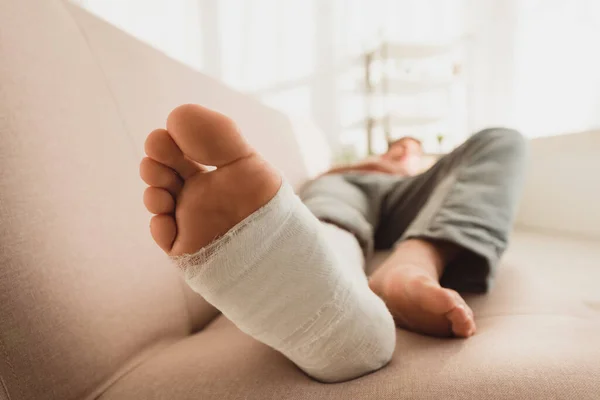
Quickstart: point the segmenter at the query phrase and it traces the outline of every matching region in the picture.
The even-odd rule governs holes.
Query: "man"
[[[335,169],[308,184],[302,192],[302,203],[274,168],[268,165],[240,134],[233,121],[221,114],[196,105],[183,105],[170,112],[166,129],[156,129],[146,138],[146,157],[139,168],[143,180],[150,186],[143,197],[146,208],[153,213],[150,230],[156,243],[171,257],[184,274],[187,283],[246,333],[282,353],[309,375],[324,382],[337,382],[357,377],[382,367],[391,359],[395,345],[395,325],[428,335],[470,337],[476,330],[473,313],[458,292],[487,292],[499,259],[505,249],[518,198],[526,152],[525,140],[515,130],[491,129],[480,131],[421,175],[407,162],[421,151],[415,139],[406,138],[392,144],[386,155],[349,167]],[[394,249],[391,255],[367,281],[362,267],[374,248]],[[205,165],[216,166],[216,170],[206,170]]]
[[[403,176],[413,176],[417,174],[421,168],[422,144],[417,138],[406,136],[388,144],[388,151],[380,156],[370,157],[354,165],[337,167],[330,170],[325,174],[352,172],[377,172]]]

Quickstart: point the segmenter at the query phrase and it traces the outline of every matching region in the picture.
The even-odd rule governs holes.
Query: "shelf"
[[[378,82],[372,84],[371,90],[378,90],[378,92],[370,92],[371,94],[376,95],[410,94],[416,94],[451,88],[450,87],[456,82],[451,79],[439,79],[428,81],[422,81],[403,79],[390,79],[386,82],[380,79]],[[351,91],[363,94],[369,93],[367,86],[364,79],[357,80],[355,87]],[[385,93],[379,91],[384,89],[384,83],[386,91]]]
[[[445,119],[445,116],[435,115],[426,116],[428,115],[397,115],[393,114],[389,116],[390,120],[390,128],[399,127],[420,126],[427,125],[439,122]],[[344,127],[347,129],[367,128],[367,119],[363,119]],[[385,124],[386,116],[382,116],[373,118],[374,126]]]
[[[389,59],[396,59],[400,60],[411,59],[422,59],[446,54],[454,50],[459,41],[450,41],[452,42],[440,43],[412,43],[408,42],[404,43],[400,42],[390,42],[381,44],[368,53],[372,54]]]
[[[391,127],[402,127],[411,126],[426,125],[439,122],[445,118],[442,116],[424,116],[426,115],[418,116],[410,116],[390,115],[390,123]]]
[[[372,100],[381,100],[383,110],[391,110],[386,104],[386,97],[402,95],[414,95],[429,93],[436,95],[448,91],[455,83],[459,70],[453,59],[459,44],[462,40],[456,39],[440,43],[428,42],[382,42],[363,53],[363,62],[364,74],[361,81],[351,79],[348,83],[350,87],[344,90],[350,93],[360,94],[365,97],[366,116],[344,128],[349,129],[366,129],[367,152],[372,155],[374,144],[381,142],[381,129],[388,140],[395,128],[408,128],[401,131],[416,131],[437,129],[436,125],[448,118],[444,115],[431,115],[432,110],[428,109],[426,114],[407,114],[407,110],[415,108],[410,106],[400,110],[404,114],[399,114],[398,110],[377,115],[373,108]],[[438,74],[426,68],[426,63],[438,63],[452,75]],[[392,67],[402,70],[393,72]],[[447,102],[450,96],[445,96]]]

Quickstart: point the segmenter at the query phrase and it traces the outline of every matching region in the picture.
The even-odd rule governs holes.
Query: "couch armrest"
[[[600,130],[535,139],[531,141],[531,154],[530,165],[526,178],[524,191],[516,221],[517,226],[541,231],[558,232],[590,237],[600,237],[600,170]]]

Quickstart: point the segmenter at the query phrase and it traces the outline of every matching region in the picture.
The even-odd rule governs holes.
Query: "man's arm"
[[[358,163],[344,166],[335,167],[322,174],[323,175],[351,172],[376,173],[398,174],[398,170],[394,166],[393,164],[378,157],[370,157]]]

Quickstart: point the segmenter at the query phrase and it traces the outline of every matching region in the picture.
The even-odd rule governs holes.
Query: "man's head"
[[[423,152],[422,145],[421,141],[413,137],[406,136],[389,143],[387,152],[381,157],[392,162],[402,162],[408,158],[415,157],[420,157]]]

